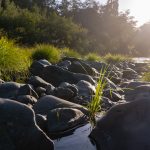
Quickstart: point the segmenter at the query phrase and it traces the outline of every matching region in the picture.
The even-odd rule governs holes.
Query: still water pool
[[[92,129],[90,124],[87,124],[73,131],[72,134],[58,139],[56,140],[54,140],[55,146],[55,150],[96,150],[96,146],[92,144],[89,138],[88,137],[88,136],[90,133]]]

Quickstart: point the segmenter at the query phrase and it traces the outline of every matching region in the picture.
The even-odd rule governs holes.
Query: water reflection
[[[89,138],[88,137],[92,129],[90,124],[87,124],[73,131],[69,132],[69,134],[64,137],[59,137],[58,139],[54,140],[55,146],[55,150],[96,150],[96,146],[92,144]]]

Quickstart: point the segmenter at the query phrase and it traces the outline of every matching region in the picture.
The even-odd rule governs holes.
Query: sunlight
[[[130,9],[130,11],[131,15],[135,17],[135,18],[138,22],[138,25],[142,25],[144,23],[149,21],[150,19],[150,1],[146,0],[139,1],[137,0],[120,0],[120,10],[125,10]]]

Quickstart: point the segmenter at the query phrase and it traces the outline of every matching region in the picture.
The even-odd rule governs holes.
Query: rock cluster
[[[150,84],[145,82],[137,82],[136,80],[142,71],[141,66],[133,63],[126,62],[114,65],[107,66],[106,63],[85,61],[73,58],[65,58],[57,64],[53,65],[46,60],[40,60],[33,62],[30,68],[31,75],[26,83],[22,84],[14,82],[5,82],[1,79],[0,86],[0,150],[54,150],[54,144],[50,138],[55,134],[60,133],[86,123],[88,120],[88,111],[85,106],[91,101],[96,91],[97,80],[100,75],[100,71],[105,67],[107,68],[105,79],[107,82],[106,86],[103,92],[103,96],[101,100],[101,108],[105,111],[109,110],[103,118],[98,123],[96,127],[92,132],[90,136],[92,138],[96,141],[99,150],[131,150],[127,146],[130,145],[132,149],[145,148],[139,145],[143,136],[143,145],[149,147],[149,144],[147,145],[148,140],[149,130],[147,130],[149,124],[148,113],[149,102],[148,101],[150,94]],[[142,137],[136,138],[137,133],[142,135]],[[134,147],[134,142],[138,142],[137,147]],[[147,131],[146,136],[143,135]],[[127,144],[125,148],[122,146]],[[124,90],[126,89],[133,89],[131,90]],[[139,125],[135,127],[137,123]]]

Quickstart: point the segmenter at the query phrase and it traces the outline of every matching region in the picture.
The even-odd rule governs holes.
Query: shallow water
[[[55,146],[55,150],[96,150],[96,146],[92,144],[89,138],[88,137],[92,129],[90,124],[87,124],[77,129],[70,135],[60,138],[56,140],[54,140]]]
[[[138,58],[133,58],[133,61],[137,63],[150,63],[150,58],[144,57],[136,57]]]

